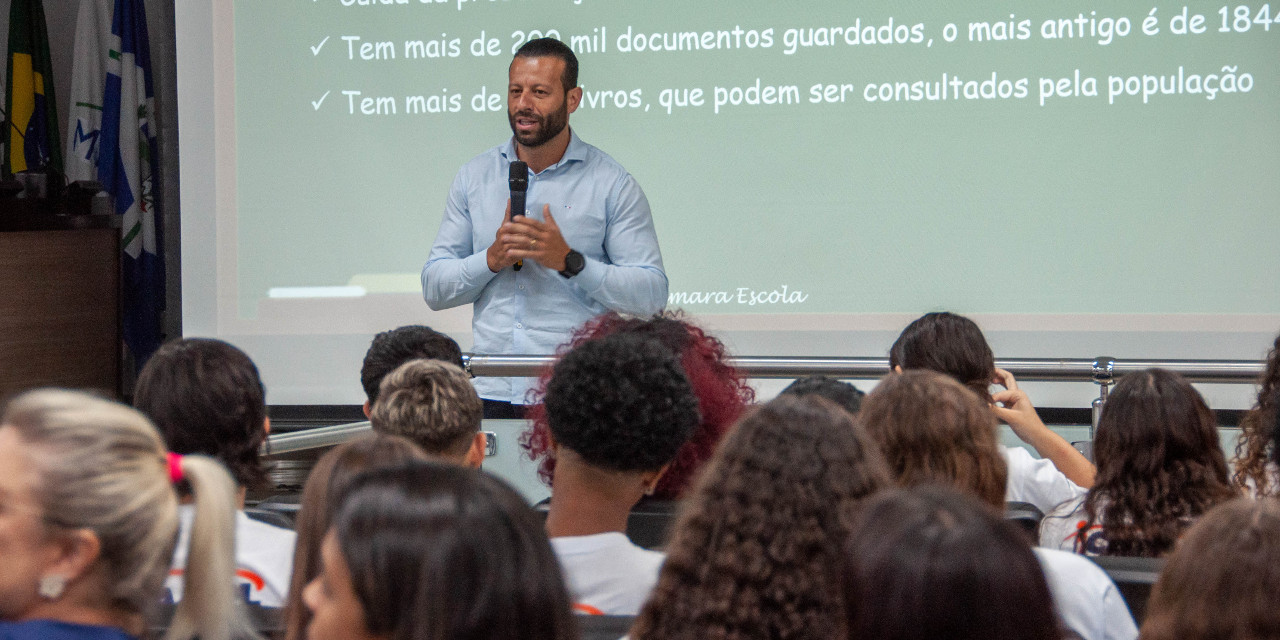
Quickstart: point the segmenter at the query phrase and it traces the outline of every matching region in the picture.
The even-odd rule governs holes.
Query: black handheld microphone
[[[517,216],[523,216],[526,208],[526,193],[528,185],[528,166],[526,162],[518,160],[511,162],[509,169],[510,209],[510,216],[513,220]],[[518,271],[522,269],[523,261],[521,260],[513,265],[513,270]]]

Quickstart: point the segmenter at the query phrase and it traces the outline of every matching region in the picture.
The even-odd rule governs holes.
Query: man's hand
[[[513,258],[509,264],[522,259],[531,259],[545,267],[554,271],[561,271],[565,269],[565,258],[570,249],[554,219],[551,214],[549,205],[543,204],[543,221],[524,216],[517,217],[503,225],[499,230],[498,241],[506,244],[506,255]]]
[[[511,256],[511,250],[514,246],[515,240],[511,237],[510,208],[511,204],[508,198],[504,219],[509,221],[501,225],[495,235],[495,239],[486,252],[486,259],[489,270],[495,273],[518,262],[520,258]]]

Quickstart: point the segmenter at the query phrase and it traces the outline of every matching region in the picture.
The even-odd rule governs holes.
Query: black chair
[[[635,616],[613,615],[579,615],[575,617],[578,621],[581,633],[581,640],[617,640],[627,635],[634,621]]]
[[[1100,566],[1116,584],[1130,611],[1139,627],[1144,619],[1147,602],[1154,584],[1158,578],[1163,567],[1164,560],[1160,558],[1103,556],[1089,558]]]
[[[270,520],[255,518],[267,523],[292,529],[295,527],[296,521],[301,505],[301,493],[286,493],[269,497],[246,509],[250,517],[255,517],[250,511],[257,513],[268,512],[278,514],[279,518]],[[287,525],[280,525],[276,522],[281,522],[280,517]]]
[[[282,513],[277,511],[257,507],[244,509],[245,514],[253,520],[277,527],[292,530],[295,526],[295,521]]]
[[[1045,516],[1039,508],[1032,504],[1024,502],[1005,502],[1005,518],[1012,521],[1030,534],[1033,540],[1038,539],[1038,528],[1041,521]]]
[[[271,640],[276,640],[284,638],[286,630],[283,614],[283,609],[263,607],[255,604],[246,604],[246,611],[255,628],[262,636]],[[174,604],[163,604],[154,613],[153,622],[150,626],[153,637],[159,638],[164,636],[172,620],[175,608]]]
[[[633,543],[644,548],[654,550],[662,550],[668,543],[675,519],[680,505],[680,501],[650,499],[646,498],[636,505],[629,514],[626,533]]]

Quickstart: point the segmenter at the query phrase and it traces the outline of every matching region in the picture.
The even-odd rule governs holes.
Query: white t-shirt
[[[273,608],[284,607],[292,574],[292,565],[296,536],[294,531],[273,526],[251,519],[242,511],[237,511],[235,522],[237,583],[246,602]],[[174,603],[181,600],[183,591],[182,574],[187,562],[191,527],[194,516],[194,505],[179,505],[179,537],[166,586]]]
[[[1107,543],[1104,536],[1100,504],[1098,517],[1086,532],[1084,544],[1080,545],[1077,533],[1086,523],[1084,504],[1085,498],[1082,496],[1071,501],[1062,504],[1047,514],[1040,524],[1040,546],[1049,549],[1056,549],[1083,555],[1098,556],[1106,551]]]
[[[1001,444],[1000,449],[1008,468],[1006,494],[1005,501],[1029,503],[1039,508],[1042,513],[1047,514],[1061,503],[1083,496],[1088,491],[1069,480],[1049,459],[1039,459],[1032,457],[1030,453],[1021,447],[1006,447]]]
[[[1064,625],[1079,635],[1084,640],[1134,640],[1138,635],[1136,624],[1118,588],[1103,569],[1088,559],[1069,552],[1035,547],[1034,551],[1045,575],[1058,614]]]
[[[637,615],[656,582],[666,554],[637,547],[621,532],[608,532],[583,536],[553,537],[550,541],[562,568],[575,609],[587,613],[599,613],[607,615]]]

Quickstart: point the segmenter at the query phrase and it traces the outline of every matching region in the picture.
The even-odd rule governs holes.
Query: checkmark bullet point
[[[313,108],[318,111],[321,105],[327,97],[332,91],[326,91],[325,95],[322,95],[320,99],[316,101],[312,101]]]
[[[321,49],[328,40],[330,36],[326,36],[319,44],[310,47],[311,51],[313,52],[313,56],[318,55]]]

